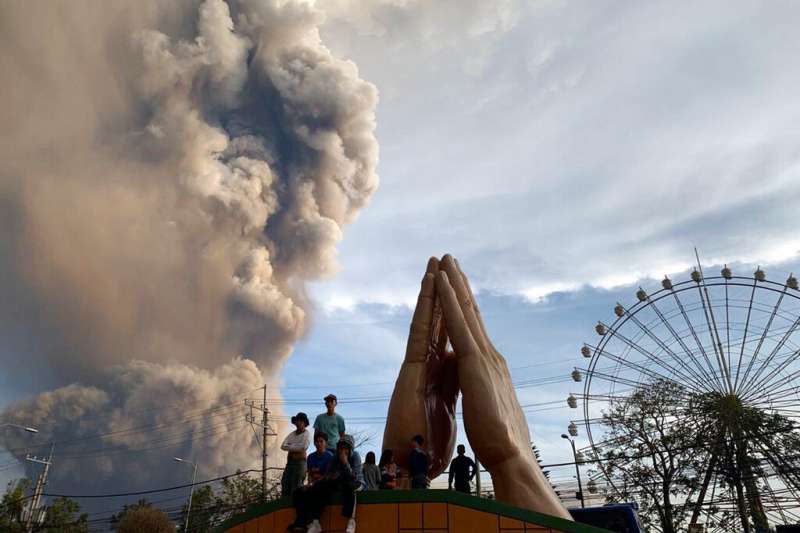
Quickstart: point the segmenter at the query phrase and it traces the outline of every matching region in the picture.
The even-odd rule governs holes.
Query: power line
[[[261,472],[261,469],[248,469],[250,470],[239,471],[233,474],[218,477],[189,483],[163,488],[121,493],[77,495],[73,494],[45,493],[41,494],[44,496],[59,498],[82,499],[113,498],[131,496],[136,496],[164,492],[186,488],[195,485],[199,485],[206,484],[254,472]]]

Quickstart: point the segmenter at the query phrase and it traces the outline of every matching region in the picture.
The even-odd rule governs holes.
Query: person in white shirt
[[[281,449],[288,452],[287,457],[287,463],[281,479],[282,496],[286,498],[291,497],[293,491],[297,488],[303,485],[306,475],[306,453],[311,441],[310,434],[307,428],[309,425],[309,419],[305,413],[301,412],[291,418],[291,423],[295,425],[296,430],[290,433],[284,440],[281,446]]]

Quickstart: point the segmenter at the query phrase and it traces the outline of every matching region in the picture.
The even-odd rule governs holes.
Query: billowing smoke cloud
[[[245,423],[242,398],[252,396],[263,380],[258,367],[251,361],[240,358],[209,371],[182,365],[164,365],[136,360],[124,366],[108,368],[103,374],[107,382],[101,387],[72,384],[16,404],[7,416],[20,423],[36,420],[44,422],[39,440],[45,443],[56,440],[52,490],[60,491],[72,489],[84,493],[89,489],[120,487],[151,487],[167,479],[176,480],[171,463],[173,455],[190,458],[200,464],[203,478],[218,472],[230,473],[234,469],[260,468],[258,447],[252,431]],[[7,432],[5,445],[18,456],[29,451],[31,439],[19,432]],[[41,456],[48,454],[49,445],[45,444],[33,449],[34,454]]]
[[[271,379],[309,323],[303,282],[333,273],[343,226],[352,221],[376,189],[375,88],[359,78],[355,64],[334,57],[319,39],[320,12],[304,1],[206,0],[200,3],[118,2],[100,9],[92,2],[74,2],[57,8],[33,2],[8,4],[0,8],[0,68],[3,74],[0,116],[5,129],[0,147],[0,334],[5,342],[0,352],[5,390],[18,394],[68,386],[8,409],[4,416],[39,424],[47,436],[58,440],[158,422],[157,413],[136,410],[143,399],[191,410],[222,403]],[[211,449],[205,463],[220,470],[247,466],[226,435],[202,443]],[[99,479],[118,466],[118,461],[94,461]],[[199,431],[220,421],[211,418],[197,421]],[[83,466],[82,479],[92,479],[94,471]]]

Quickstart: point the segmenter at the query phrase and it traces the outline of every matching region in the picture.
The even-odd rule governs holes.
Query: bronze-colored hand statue
[[[384,439],[384,447],[405,451],[409,438],[415,434],[428,435],[429,440],[440,443],[449,442],[449,449],[437,444],[428,448],[433,465],[446,465],[452,453],[455,431],[454,412],[447,409],[454,404],[459,390],[463,395],[463,416],[467,437],[475,453],[491,475],[496,499],[509,504],[567,519],[571,519],[540,469],[530,448],[530,435],[525,417],[517,399],[505,360],[490,341],[468,282],[454,258],[446,254],[441,261],[430,259],[412,322],[406,356],[392,396]],[[437,301],[441,306],[446,334],[455,349],[456,377],[450,376],[452,357],[445,352],[442,332],[436,316]],[[426,409],[426,405],[438,403],[447,408],[439,411]],[[430,473],[433,478],[443,471],[432,468]],[[435,417],[425,415],[432,412]]]
[[[425,446],[430,458],[429,477],[433,478],[445,470],[454,450],[456,433],[455,409],[458,392],[458,376],[454,354],[445,351],[447,339],[441,320],[442,314],[435,291],[435,276],[439,268],[439,261],[432,257],[428,263],[410,328],[406,352],[389,406],[387,423],[383,441],[383,449],[393,449],[395,461],[406,473],[410,439],[418,434],[425,438]]]

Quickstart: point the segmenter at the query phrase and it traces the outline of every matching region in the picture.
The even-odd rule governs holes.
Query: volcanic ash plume
[[[73,384],[44,393],[14,406],[7,416],[21,424],[31,420],[45,421],[37,440],[45,443],[56,440],[53,490],[71,489],[85,493],[90,486],[93,490],[108,490],[118,487],[152,487],[160,483],[174,482],[185,471],[172,467],[172,455],[190,458],[202,466],[201,474],[208,478],[211,473],[229,473],[238,468],[260,468],[258,447],[252,431],[244,422],[242,397],[258,395],[253,392],[263,381],[258,367],[251,361],[239,358],[208,372],[185,365],[164,365],[136,360],[124,366],[109,368],[103,375],[107,381],[103,388]],[[24,455],[32,440],[20,432],[7,432],[5,444],[15,455]],[[49,445],[45,444],[33,450],[39,456],[47,454]]]
[[[0,147],[0,332],[4,341],[0,361],[7,372],[4,388],[17,394],[67,386],[12,408],[4,416],[52,427],[51,438],[64,439],[60,416],[87,432],[102,432],[110,422],[95,413],[111,411],[122,425],[128,403],[147,396],[192,408],[187,398],[209,407],[257,384],[255,365],[233,358],[241,354],[257,362],[263,375],[272,377],[308,323],[303,282],[333,273],[343,226],[354,219],[376,188],[377,143],[374,136],[375,87],[361,80],[354,64],[333,57],[319,39],[320,14],[308,2],[277,0],[205,1],[201,3],[141,2],[77,3],[56,7],[31,1],[0,6],[0,116],[5,129]],[[195,381],[202,383],[203,393],[187,397]],[[232,466],[231,461],[210,460],[221,468]]]

